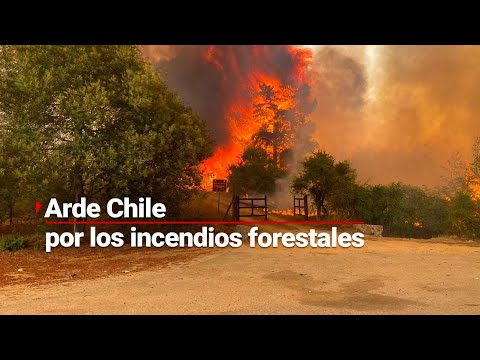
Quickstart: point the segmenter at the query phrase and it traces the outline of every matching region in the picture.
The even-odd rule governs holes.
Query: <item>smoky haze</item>
[[[319,103],[312,117],[316,124],[315,138],[337,157],[351,160],[362,179],[371,183],[401,181],[412,184],[434,186],[439,184],[447,160],[456,150],[469,161],[474,138],[480,134],[479,112],[478,103],[480,93],[477,85],[480,78],[480,46],[389,46],[367,47],[323,47],[316,52],[312,71],[315,78],[313,92]]]
[[[320,46],[315,49],[310,71],[312,96],[316,99],[316,106],[310,117],[314,130],[300,135],[297,141],[305,141],[311,137],[339,160],[349,159],[357,169],[360,179],[372,183],[382,183],[400,181],[416,185],[436,186],[440,183],[444,165],[451,154],[458,151],[466,161],[470,160],[472,145],[475,137],[480,135],[480,89],[480,46]],[[225,81],[213,65],[201,61],[201,55],[206,49],[198,46],[142,47],[146,56],[165,72],[168,83],[203,117],[207,120],[219,143],[226,141],[228,137],[223,111],[228,92],[234,91],[243,66],[251,66],[250,61],[257,61],[260,54],[253,55],[249,46],[232,52],[238,57],[239,71]],[[288,66],[280,61],[273,63],[262,63],[263,67]]]

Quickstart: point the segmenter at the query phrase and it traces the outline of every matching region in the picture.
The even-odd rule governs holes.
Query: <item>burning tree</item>
[[[261,126],[252,137],[252,145],[245,150],[239,163],[229,167],[230,174],[229,179],[234,193],[274,193],[277,179],[287,176],[286,165],[299,127],[305,123],[305,115],[299,106],[300,102],[297,97],[297,90],[291,86],[283,84],[277,81],[267,81],[259,83],[252,104],[253,114]]]
[[[294,90],[289,86],[281,85],[279,88],[263,83],[259,85],[259,92],[254,104],[254,114],[263,124],[259,131],[253,136],[254,144],[271,151],[274,166],[279,168],[279,157],[283,151],[292,146],[292,139],[295,135],[296,130],[300,124],[294,115],[292,109],[294,105]]]
[[[296,87],[286,84],[280,83],[262,83],[258,85],[258,92],[253,104],[255,117],[262,125],[256,134],[253,135],[254,144],[268,150],[276,167],[284,168],[289,151],[294,147],[295,143],[300,127],[306,124],[307,114],[311,112],[315,105],[315,100],[310,98],[308,87]]]
[[[161,67],[165,69],[168,83],[206,120],[208,126],[216,141],[216,146],[213,156],[205,161],[203,168],[204,172],[204,185],[207,189],[211,183],[209,175],[214,173],[216,178],[224,178],[228,176],[228,167],[240,163],[242,155],[247,148],[255,146],[266,150],[276,165],[282,165],[282,153],[291,146],[298,127],[304,120],[304,115],[313,108],[304,105],[311,102],[309,65],[313,56],[310,49],[281,45],[264,45],[226,46],[216,45],[214,46],[187,46],[177,48],[175,56],[163,63]]]

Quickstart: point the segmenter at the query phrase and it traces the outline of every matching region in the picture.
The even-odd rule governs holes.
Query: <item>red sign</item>
[[[223,179],[214,179],[213,182],[213,192],[225,192],[227,187],[227,180]]]

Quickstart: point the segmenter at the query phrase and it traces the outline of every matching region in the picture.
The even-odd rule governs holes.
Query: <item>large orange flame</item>
[[[480,200],[480,180],[477,179],[476,183],[471,184],[470,187],[472,191],[472,195],[474,200]]]
[[[474,175],[473,171],[471,169],[467,169],[467,179],[469,179],[468,183],[471,191],[471,196],[473,200],[480,200],[480,179]]]
[[[263,128],[268,127],[272,119],[271,110],[267,108],[260,115],[255,113],[255,106],[263,100],[259,94],[262,85],[270,86],[277,95],[275,99],[277,108],[283,110],[295,110],[297,105],[296,91],[305,85],[309,85],[308,66],[311,62],[312,53],[309,49],[290,46],[285,47],[291,65],[287,74],[281,72],[279,67],[268,65],[276,62],[272,51],[272,47],[264,46],[253,46],[248,48],[254,60],[249,69],[240,69],[237,59],[237,54],[232,47],[209,46],[204,55],[204,61],[213,65],[222,75],[225,91],[231,91],[237,89],[227,96],[229,100],[224,105],[225,121],[228,127],[229,139],[227,143],[216,148],[212,157],[203,163],[204,178],[202,185],[209,190],[213,178],[227,178],[229,166],[238,163],[245,148],[251,144],[254,136]],[[230,81],[236,81],[239,86],[231,87]]]

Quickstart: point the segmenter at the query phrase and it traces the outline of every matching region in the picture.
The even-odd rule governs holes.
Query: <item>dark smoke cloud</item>
[[[164,73],[169,86],[179,94],[199,115],[205,119],[218,145],[225,144],[229,139],[225,111],[236,97],[246,95],[245,87],[248,76],[253,70],[278,77],[285,84],[290,84],[293,80],[290,75],[297,64],[286,46],[215,46],[215,58],[221,60],[217,63],[206,59],[210,46],[172,46],[170,47],[162,47],[156,52],[154,47],[144,47],[143,51],[158,67]],[[308,90],[303,89],[303,93],[308,97]]]
[[[228,95],[227,91],[223,88],[222,75],[215,66],[215,65],[207,62],[203,57],[206,50],[206,46],[185,46],[175,48],[173,58],[164,60],[159,63],[159,67],[166,72],[166,79],[171,88],[175,90],[202,118],[206,120],[210,130],[219,145],[225,143],[228,139],[228,131],[226,122],[224,119],[224,107],[227,103]]]
[[[361,113],[366,100],[367,80],[363,66],[351,57],[341,53],[333,48],[326,47],[316,53],[312,67],[313,87],[312,92],[317,101],[316,109],[311,118],[316,126],[315,138],[322,148],[334,152],[337,157],[345,158],[347,154],[352,149],[352,138],[360,136],[365,129]]]

